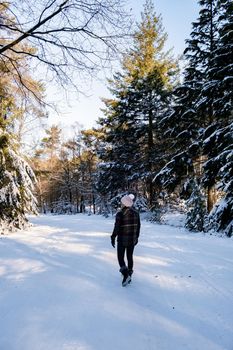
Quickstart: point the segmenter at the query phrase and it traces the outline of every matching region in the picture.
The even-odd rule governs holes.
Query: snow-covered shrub
[[[77,213],[77,208],[67,200],[61,197],[59,201],[53,202],[52,201],[52,206],[50,210],[51,213],[54,214],[73,214]]]
[[[188,210],[185,225],[185,227],[191,231],[205,231],[206,227],[207,213],[206,202],[206,198],[205,194],[203,190],[195,179],[194,178],[191,185],[192,189],[191,197],[187,200],[187,204]]]

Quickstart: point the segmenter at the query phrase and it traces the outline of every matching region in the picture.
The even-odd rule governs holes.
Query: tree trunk
[[[213,208],[216,201],[216,197],[214,188],[212,187],[208,187],[207,190],[207,210],[209,214],[210,212]]]
[[[93,213],[96,214],[96,210],[95,201],[95,197],[93,194],[92,198],[93,204]]]
[[[149,206],[152,207],[153,203],[153,185],[152,181],[151,174],[153,168],[152,159],[152,153],[154,145],[153,136],[153,114],[151,109],[150,108],[149,115],[148,136],[148,152],[147,156],[148,162],[148,171],[150,174],[150,175],[147,181],[147,189],[149,197]]]

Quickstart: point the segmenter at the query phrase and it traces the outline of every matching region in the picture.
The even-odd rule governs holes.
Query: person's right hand
[[[115,238],[111,237],[111,244],[113,247],[114,249],[115,247]]]

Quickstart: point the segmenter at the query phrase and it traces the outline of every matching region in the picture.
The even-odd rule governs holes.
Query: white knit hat
[[[126,195],[121,198],[121,202],[124,206],[129,207],[131,207],[133,204],[133,200],[134,196],[133,195]],[[133,198],[131,197],[133,196]]]

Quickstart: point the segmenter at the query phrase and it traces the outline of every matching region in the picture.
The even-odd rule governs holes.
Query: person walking
[[[127,284],[131,282],[131,277],[133,273],[133,254],[135,245],[137,244],[140,232],[140,217],[138,211],[133,207],[133,203],[134,195],[130,194],[131,195],[126,195],[121,198],[122,209],[116,214],[115,224],[111,238],[111,244],[115,249],[115,241],[117,236],[117,256],[120,268],[120,272],[123,274],[122,286],[126,286]],[[126,266],[125,259],[125,252],[127,259],[127,264]]]

